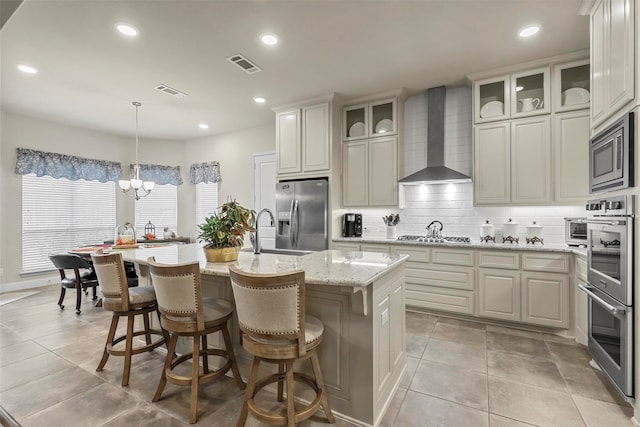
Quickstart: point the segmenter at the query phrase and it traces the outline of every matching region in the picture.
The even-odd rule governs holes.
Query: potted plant
[[[255,211],[246,208],[241,205],[234,199],[225,203],[218,208],[218,212],[209,217],[205,218],[205,222],[198,225],[200,232],[197,237],[198,241],[206,243],[204,247],[205,254],[208,262],[225,262],[237,260],[238,253],[244,242],[243,236],[247,232],[255,231]]]

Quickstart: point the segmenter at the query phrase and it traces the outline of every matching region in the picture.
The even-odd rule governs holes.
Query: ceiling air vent
[[[187,94],[179,91],[166,85],[162,84],[155,86],[154,88],[159,91],[178,98],[183,98],[187,96]]]
[[[246,73],[251,74],[261,71],[261,68],[249,60],[241,54],[236,54],[227,58],[227,60],[231,62],[246,72]]]

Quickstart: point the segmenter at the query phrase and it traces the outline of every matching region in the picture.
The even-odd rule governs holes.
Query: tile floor
[[[631,426],[632,408],[622,401],[601,374],[588,366],[589,357],[583,347],[561,337],[469,322],[407,311],[407,372],[382,422],[382,426],[478,426],[581,426],[598,427]],[[49,286],[0,306],[0,404],[23,426],[188,426],[189,389],[168,384],[161,402],[149,402],[156,388],[164,355],[155,352],[134,356],[130,385],[121,388],[122,358],[111,356],[103,372],[95,372],[109,324],[110,313],[94,307],[88,298],[83,302],[82,315],[75,316],[71,294],[67,296],[69,308],[62,311],[57,308],[58,286]],[[230,377],[202,387],[199,400],[199,425],[234,427],[243,395]],[[324,426],[324,418],[317,416],[301,425],[306,426]],[[337,427],[353,425],[338,419]],[[250,418],[246,426],[262,425]],[[8,302],[11,293],[1,295]]]

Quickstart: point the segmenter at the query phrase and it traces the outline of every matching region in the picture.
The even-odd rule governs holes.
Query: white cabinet
[[[398,124],[397,97],[348,106],[343,109],[343,141],[348,141],[383,136],[394,135],[398,133]]]
[[[586,259],[576,255],[575,260],[574,293],[575,291],[575,333],[576,341],[581,344],[587,345],[588,333],[588,296],[578,288],[578,283],[587,284],[587,270]]]
[[[389,137],[347,142],[343,144],[343,206],[388,206],[397,205],[398,160],[397,156],[398,146],[396,137]]]
[[[553,112],[557,113],[581,109],[588,109],[590,105],[590,70],[589,59],[582,59],[566,63],[558,64],[553,67],[553,73],[552,86]]]
[[[282,110],[276,112],[276,137],[277,171],[278,175],[314,173],[321,171],[330,171],[331,166],[330,107],[328,101],[320,104]]]
[[[484,269],[479,269],[478,277],[479,279],[479,307],[478,312],[479,316],[512,321],[521,321],[521,316],[520,310],[521,302],[520,272],[512,270]]]
[[[550,120],[548,116],[537,117],[475,126],[474,133],[474,204],[479,205],[490,205],[511,203],[518,204],[540,204],[550,202],[552,198],[551,173],[551,155]]]
[[[610,118],[624,106],[634,100],[635,90],[635,25],[634,21],[636,2],[632,0],[602,0],[597,2],[591,12],[591,84],[592,92],[591,127],[595,128]]]
[[[569,204],[583,201],[589,198],[588,174],[589,170],[589,147],[588,143],[590,135],[589,110],[559,114],[554,117],[553,130],[555,189],[554,200],[560,203],[565,202]]]
[[[337,250],[341,250],[351,252],[359,252],[360,250],[360,244],[355,243],[339,242],[334,242],[332,246],[333,246],[333,249]]]
[[[567,275],[535,272],[523,272],[521,277],[522,283],[522,321],[528,323],[558,328],[569,328],[569,279]]]
[[[515,120],[511,122],[511,202],[522,204],[538,204],[550,202],[552,198],[551,191],[551,158],[550,119],[547,115],[543,117]]]

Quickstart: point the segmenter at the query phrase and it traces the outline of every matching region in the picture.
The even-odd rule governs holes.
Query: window
[[[199,224],[204,223],[206,217],[211,216],[217,209],[219,205],[218,200],[218,183],[211,182],[207,183],[202,182],[197,184],[196,185],[196,225]],[[199,230],[196,226],[196,233],[199,233]]]
[[[156,238],[163,238],[163,229],[167,227],[177,233],[177,186],[169,184],[163,185],[156,184],[153,190],[149,196],[141,198],[135,202],[135,219],[136,235],[139,240],[144,234],[145,225],[150,221],[155,227]]]
[[[53,266],[48,258],[49,254],[69,251],[74,248],[102,243],[106,240],[113,239],[115,227],[115,183],[80,180],[71,181],[64,178],[56,179],[48,176],[38,177],[33,173],[22,176],[22,273],[28,273],[52,270]]]

